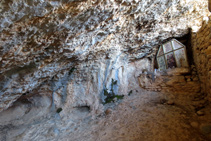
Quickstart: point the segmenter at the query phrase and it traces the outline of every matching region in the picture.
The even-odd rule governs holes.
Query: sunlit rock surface
[[[0,111],[3,111],[0,117],[1,121],[0,125],[5,126],[10,123],[13,126],[18,126],[25,123],[29,125],[30,122],[35,121],[41,117],[48,117],[50,112],[56,113],[57,109],[62,107],[63,115],[70,112],[79,107],[84,107],[86,111],[91,111],[92,115],[101,113],[104,109],[102,104],[105,98],[103,94],[104,88],[110,90],[112,79],[117,80],[117,84],[114,88],[115,94],[126,95],[131,91],[139,87],[138,76],[145,70],[152,71],[155,56],[159,44],[165,40],[172,37],[179,37],[188,33],[190,28],[196,30],[200,28],[202,19],[209,14],[207,1],[190,0],[119,0],[42,0],[2,0],[0,3]],[[19,133],[10,139],[13,139],[25,131],[19,130]],[[52,129],[53,133],[57,134],[57,129]],[[3,116],[10,114],[9,118]],[[12,107],[9,110],[5,111],[8,107]]]

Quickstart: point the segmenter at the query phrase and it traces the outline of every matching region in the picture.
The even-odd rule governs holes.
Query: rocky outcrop
[[[22,96],[26,95],[30,96],[43,87],[47,85],[46,93],[54,99],[56,94],[60,95],[63,104],[65,103],[79,105],[95,105],[96,109],[99,109],[100,101],[103,101],[103,89],[110,86],[111,78],[117,80],[118,86],[116,93],[123,94],[127,93],[129,88],[136,86],[135,81],[137,81],[134,74],[138,73],[142,68],[149,69],[151,65],[148,65],[155,55],[156,47],[160,42],[168,38],[176,36],[181,36],[187,33],[189,28],[193,26],[200,26],[201,16],[207,16],[208,12],[207,8],[207,2],[200,1],[176,0],[170,1],[166,0],[162,1],[158,0],[153,1],[149,0],[141,1],[121,0],[80,0],[58,1],[52,0],[44,1],[40,0],[34,1],[28,1],[20,0],[14,1],[2,0],[0,3],[1,11],[0,30],[1,34],[0,43],[0,53],[1,57],[0,74],[1,81],[0,98],[0,111],[8,108],[15,101]],[[137,62],[133,62],[144,58],[148,58]],[[68,96],[71,99],[67,100]],[[144,63],[146,66],[142,67]]]

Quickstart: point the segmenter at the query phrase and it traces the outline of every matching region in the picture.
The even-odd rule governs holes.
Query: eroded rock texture
[[[57,123],[53,122],[59,118],[58,113],[62,110],[61,117],[65,122],[60,126],[65,133],[67,129],[62,128],[74,123],[69,122],[70,117],[74,119],[74,114],[71,116],[67,114],[79,107],[86,112],[91,110],[92,115],[101,113],[103,109],[103,103],[105,98],[104,91],[106,89],[110,90],[112,79],[116,81],[113,91],[115,94],[126,95],[131,91],[139,87],[138,76],[142,75],[143,70],[152,71],[155,56],[158,45],[165,40],[169,38],[182,36],[188,33],[189,29],[197,30],[201,25],[201,20],[209,14],[207,1],[189,0],[85,0],[1,0],[0,5],[0,113],[0,125],[1,132],[0,140],[18,140],[44,140],[48,137],[52,139],[59,133],[57,128],[49,128]],[[40,117],[43,117],[43,126],[42,131],[38,126]],[[52,118],[51,112],[56,113],[51,121],[47,122],[47,119]],[[29,126],[33,129],[30,131],[26,131]],[[23,132],[27,132],[26,136],[21,136]],[[77,119],[82,116],[78,114],[75,118]],[[38,137],[42,133],[47,135]],[[10,133],[9,129],[14,129]]]
[[[211,17],[208,17],[204,19],[202,26],[197,32],[193,32],[192,35],[192,41],[194,56],[194,61],[196,62],[197,70],[199,77],[201,81],[201,88],[203,93],[207,95],[207,97],[211,102]]]
[[[118,88],[116,88],[116,93],[126,94],[128,91],[128,87],[135,85],[135,77],[134,72],[138,73],[141,68],[149,69],[155,53],[156,47],[160,42],[170,37],[181,36],[187,33],[189,28],[193,26],[199,26],[202,17],[207,15],[207,2],[201,1],[177,0],[167,1],[169,0],[157,0],[153,1],[149,0],[140,1],[136,0],[80,0],[59,1],[53,0],[44,1],[40,0],[32,1],[19,0],[13,1],[4,0],[0,2],[1,11],[0,30],[1,34],[0,43],[1,63],[0,70],[1,76],[0,111],[7,108],[23,94],[29,94],[34,90],[47,84],[50,90],[46,93],[59,93],[65,103],[66,97],[71,95],[72,102],[83,104],[99,103],[103,98],[102,92],[105,87],[109,87],[112,78],[118,81]],[[149,58],[139,64],[135,62],[143,58]],[[78,100],[73,99],[76,95],[81,95]],[[74,68],[73,74],[69,73]],[[147,66],[142,67],[142,63]],[[92,99],[91,101],[86,99]]]

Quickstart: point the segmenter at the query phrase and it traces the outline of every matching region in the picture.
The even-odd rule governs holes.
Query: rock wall
[[[200,93],[201,87],[200,88],[200,83],[198,78],[197,73],[195,66],[194,67],[192,64],[191,69],[187,68],[179,68],[171,69],[164,71],[159,71],[151,73],[149,72],[145,72],[139,75],[141,76],[137,77],[139,78],[139,86],[147,90],[152,91],[164,92],[171,93],[181,93],[185,94],[196,93]]]
[[[59,131],[65,136],[70,132],[74,132],[75,121],[79,123],[85,113],[87,118],[97,115],[103,111],[106,105],[101,104],[105,101],[104,89],[111,90],[111,82],[113,78],[117,82],[112,91],[119,95],[128,95],[129,91],[139,89],[139,81],[138,77],[142,74],[144,70],[151,72],[154,64],[154,58],[158,47],[160,43],[169,38],[176,37],[180,37],[188,33],[189,28],[199,28],[201,25],[201,20],[209,15],[207,1],[191,0],[118,0],[27,0],[1,0],[0,3],[0,140],[59,140]],[[60,123],[60,119],[65,122]]]
[[[192,35],[192,44],[194,59],[199,77],[201,84],[202,92],[208,94],[208,98],[211,102],[211,17],[208,17],[204,19],[202,26],[197,32],[193,32]]]
[[[118,93],[126,93],[128,85],[136,85],[131,77],[133,73],[141,71],[141,66],[153,60],[158,44],[168,38],[181,36],[187,33],[189,28],[193,26],[200,26],[201,17],[208,15],[207,2],[195,0],[191,1],[187,0],[174,0],[170,1],[166,0],[144,0],[146,1],[130,0],[75,0],[63,1],[49,0],[45,1],[41,0],[32,1],[28,0],[18,0],[14,1],[2,0],[0,3],[0,88],[0,111],[8,108],[9,106],[23,95],[30,95],[45,84],[47,84],[51,93],[55,93],[60,90],[64,98],[71,95],[72,91],[83,99],[89,94],[94,96],[97,103],[103,99],[102,92],[104,88],[109,86],[110,80],[114,77],[118,82],[119,88],[117,89]],[[138,66],[134,66],[135,61],[145,58],[148,58]],[[78,69],[72,75],[68,75],[72,68]],[[54,99],[54,94],[50,94]]]

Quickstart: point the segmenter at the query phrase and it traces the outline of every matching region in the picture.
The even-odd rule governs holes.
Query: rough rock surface
[[[56,92],[63,87],[66,95],[70,95],[66,90],[68,85],[74,92],[84,95],[86,90],[88,96],[91,92],[91,97],[97,97],[95,101],[101,97],[100,93],[106,85],[108,86],[112,77],[117,80],[119,85],[123,86],[122,93],[126,93],[131,73],[131,68],[127,65],[134,65],[130,62],[144,57],[153,58],[157,45],[162,41],[170,37],[181,36],[187,33],[189,28],[193,26],[199,26],[202,16],[207,16],[207,2],[203,1],[175,0],[170,1],[166,0],[161,1],[157,0],[153,1],[149,0],[142,1],[134,0],[84,0],[54,1],[50,0],[46,1],[40,0],[32,1],[18,0],[14,1],[2,0],[0,5],[1,9],[0,32],[1,32],[0,45],[1,61],[0,72],[1,74],[0,111],[7,108],[23,94],[28,93],[42,85],[46,82],[50,84],[58,84],[51,91]],[[77,67],[78,73],[74,72],[75,79],[71,82],[70,78],[65,80],[61,78],[67,78],[68,73],[73,67]],[[91,91],[87,87],[93,88]]]
[[[188,94],[180,93],[172,94],[168,93],[148,92],[142,90],[144,89],[136,88],[129,97],[127,96],[115,106],[106,104],[105,109],[109,109],[110,112],[104,111],[106,112],[93,119],[91,113],[88,108],[84,107],[75,108],[70,112],[67,113],[67,110],[64,110],[51,116],[45,116],[40,119],[41,114],[45,114],[49,105],[45,104],[47,102],[45,96],[35,101],[40,101],[35,108],[30,110],[30,104],[26,103],[21,106],[12,107],[2,112],[0,116],[0,140],[3,141],[44,141],[48,140],[55,141],[109,141],[107,140],[116,141],[147,141],[156,140],[160,141],[167,140],[177,141],[179,140],[184,141],[188,140],[195,141],[209,141],[211,137],[210,127],[211,123],[210,119],[211,115],[210,106],[207,107],[205,115],[199,117],[194,111],[193,102],[195,94],[193,93]],[[174,105],[168,105],[168,103],[163,103],[164,99],[166,101],[174,100]],[[43,103],[41,107],[40,103]]]
[[[196,73],[196,68],[192,64],[191,68],[180,68],[170,69],[163,71],[149,72],[145,72],[141,74],[140,75],[138,78],[140,87],[141,87],[150,91],[159,91],[173,93],[183,92],[184,93],[196,93],[201,92],[201,89],[200,82]]]
[[[197,32],[193,32],[192,35],[192,42],[194,58],[194,61],[196,65],[198,74],[201,82],[201,86],[203,93],[207,94],[209,101],[211,101],[211,15],[210,17],[204,18],[204,20],[202,26]]]
[[[111,91],[112,79],[117,82],[113,90],[114,94],[127,95],[132,91],[139,89],[139,83],[138,78],[144,70],[152,71],[154,64],[154,58],[158,47],[160,43],[169,38],[182,36],[188,33],[191,27],[194,31],[200,28],[202,19],[209,15],[207,1],[191,0],[117,0],[21,0],[2,0],[0,3],[0,112],[0,140],[67,140],[72,136],[72,140],[80,140],[87,139],[85,135],[81,137],[80,133],[84,133],[89,128],[79,128],[98,115],[102,114],[106,107],[103,103],[105,98],[104,91],[106,88]],[[93,140],[97,136],[90,136],[87,140]],[[150,95],[146,95],[146,99],[150,100]],[[77,128],[81,131],[75,132]],[[198,136],[197,139],[204,139]],[[101,126],[95,128],[101,128]]]

